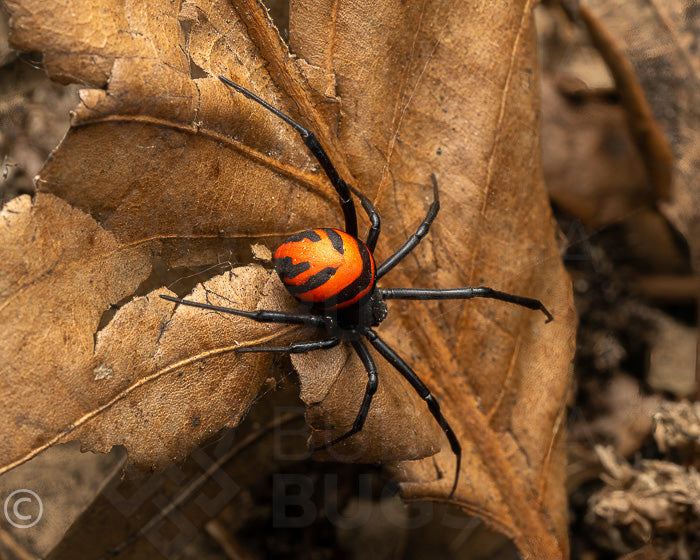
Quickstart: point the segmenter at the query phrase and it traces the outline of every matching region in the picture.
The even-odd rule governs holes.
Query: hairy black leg
[[[553,320],[553,316],[539,300],[515,295],[495,290],[488,287],[463,287],[465,288],[443,289],[419,289],[409,288],[387,289],[377,288],[378,291],[383,299],[429,300],[446,300],[455,299],[486,298],[499,300],[511,303],[534,310],[539,310],[543,312],[547,318],[547,322]]]
[[[461,446],[456,435],[448,422],[441,412],[439,404],[430,391],[408,364],[385,342],[371,329],[366,329],[363,333],[377,350],[412,386],[417,393],[427,404],[430,411],[444,432],[449,442],[452,451],[456,458],[456,464],[454,480],[450,493],[448,497],[452,497],[457,487],[461,464]]]
[[[289,345],[276,347],[270,346],[261,346],[237,348],[235,351],[239,353],[272,352],[283,352],[292,354],[299,353],[305,353],[316,350],[327,349],[337,346],[341,341],[340,337],[327,340],[293,343]]]
[[[336,320],[329,316],[323,316],[308,314],[297,314],[266,310],[247,311],[186,300],[166,295],[160,295],[161,298],[184,305],[226,313],[244,317],[260,322],[267,323],[277,323],[300,324],[312,326],[321,326],[333,331],[336,327]]]
[[[245,88],[220,75],[219,80],[238,91],[250,99],[258,103],[294,128],[300,135],[306,145],[323,168],[331,183],[339,195],[345,220],[345,232],[356,238],[358,234],[357,220],[354,203],[348,186],[340,177],[327,154],[313,133],[302,125]]]
[[[368,379],[363,400],[356,418],[351,429],[347,432],[329,442],[316,447],[311,447],[311,452],[323,449],[330,447],[362,430],[368,414],[373,396],[376,392],[378,385],[378,374],[376,365],[367,348],[360,339],[351,339],[350,341],[361,360],[368,374]]]
[[[377,280],[387,273],[393,268],[414,249],[427,234],[431,225],[438,213],[440,207],[437,181],[433,173],[430,176],[433,184],[434,194],[434,201],[431,205],[425,218],[414,234],[410,236],[404,244],[392,255],[388,258],[378,267],[376,275]]]

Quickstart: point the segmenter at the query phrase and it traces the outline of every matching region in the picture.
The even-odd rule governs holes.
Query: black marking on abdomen
[[[341,236],[335,230],[328,228],[324,228],[323,231],[327,234],[330,241],[334,249],[340,254],[344,254],[345,247]]]
[[[286,256],[283,258],[274,260],[274,264],[279,276],[283,279],[291,279],[308,270],[311,268],[311,264],[307,261],[302,262],[295,265],[292,257]]]
[[[317,242],[321,240],[320,235],[313,230],[308,230],[294,234],[287,238],[284,244],[298,242],[303,240],[308,239],[313,242]]]
[[[362,243],[358,243],[358,247],[363,264],[362,272],[356,279],[332,297],[323,302],[323,305],[328,308],[331,308],[353,299],[360,293],[369,287],[373,282],[371,256],[366,246]],[[364,296],[366,297],[371,291]]]
[[[288,290],[292,295],[302,294],[317,288],[326,283],[335,273],[339,267],[327,267],[310,277],[307,281],[300,285],[293,285],[284,283]]]

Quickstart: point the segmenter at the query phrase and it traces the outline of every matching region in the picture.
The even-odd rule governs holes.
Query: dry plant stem
[[[659,201],[668,201],[671,197],[673,158],[671,148],[663,132],[653,116],[641,85],[631,64],[608,31],[584,4],[579,12],[594,45],[601,55],[613,76],[625,110],[631,133],[641,153],[649,175],[654,197]]]

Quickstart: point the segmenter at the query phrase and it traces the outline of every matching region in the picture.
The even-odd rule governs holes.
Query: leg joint
[[[440,407],[439,403],[431,393],[426,394],[423,398],[427,404],[432,413],[436,413],[440,411]]]

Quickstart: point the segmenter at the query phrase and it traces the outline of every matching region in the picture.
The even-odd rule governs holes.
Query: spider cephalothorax
[[[438,186],[435,176],[431,175],[434,199],[423,222],[401,247],[379,266],[375,265],[373,255],[380,232],[380,218],[369,199],[354,189],[371,223],[365,243],[358,238],[357,219],[350,188],[339,176],[327,155],[311,131],[241,86],[223,77],[218,77],[221,81],[264,107],[295,128],[313,155],[320,163],[339,196],[345,220],[345,231],[328,228],[311,229],[292,235],[274,253],[274,264],[283,284],[297,300],[309,306],[309,312],[300,314],[271,311],[246,311],[200,303],[167,296],[160,297],[178,303],[242,316],[260,322],[299,324],[325,328],[329,334],[326,340],[296,343],[281,347],[257,347],[239,348],[237,352],[277,352],[300,353],[331,348],[344,340],[350,343],[365,367],[368,377],[365,393],[354,423],[348,431],[315,449],[327,448],[359,432],[363,427],[378,385],[378,373],[374,359],[363,341],[365,339],[406,379],[425,402],[444,433],[456,458],[455,474],[449,496],[454,494],[458,483],[461,460],[461,446],[452,428],[442,413],[438,402],[413,370],[372,328],[379,325],[387,314],[386,299],[404,299],[423,300],[489,298],[508,302],[543,312],[549,321],[553,317],[539,300],[509,294],[486,287],[469,287],[450,289],[419,289],[413,288],[381,289],[376,283],[415,248],[426,235],[439,210]]]

